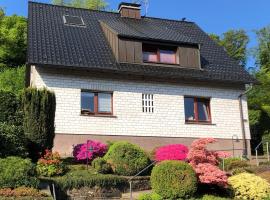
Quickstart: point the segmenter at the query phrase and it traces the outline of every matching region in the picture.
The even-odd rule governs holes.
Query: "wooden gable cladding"
[[[135,41],[119,38],[118,43],[119,41],[119,62],[136,63],[142,63],[142,42]]]
[[[181,67],[192,68],[200,68],[201,66],[200,55],[200,51],[198,47],[194,46],[179,46],[177,52],[177,62]]]

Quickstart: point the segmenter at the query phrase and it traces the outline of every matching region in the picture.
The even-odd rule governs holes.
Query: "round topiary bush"
[[[96,158],[92,161],[92,165],[94,169],[96,169],[97,172],[103,174],[107,174],[111,172],[112,170],[110,164],[106,162],[107,161],[103,158],[99,157],[97,158]]]
[[[241,173],[230,177],[229,178],[228,180],[229,184],[233,190],[234,191],[235,199],[251,199],[249,200],[256,199],[263,199],[267,197],[270,192],[270,184],[264,179],[260,177],[253,174],[245,173]]]
[[[182,161],[164,161],[154,167],[151,174],[151,184],[152,188],[156,193],[160,195],[165,199],[170,199],[187,198],[192,196],[196,192],[197,186],[197,180],[196,175],[194,171],[190,165]]]
[[[130,176],[134,175],[146,167],[150,164],[150,160],[146,153],[139,147],[133,144],[127,142],[121,141],[120,142],[116,142],[111,145],[107,153],[104,157],[105,161],[110,164],[114,173],[119,175],[123,175]]]

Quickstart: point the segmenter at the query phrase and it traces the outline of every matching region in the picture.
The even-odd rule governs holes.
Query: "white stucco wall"
[[[93,78],[90,73],[89,76],[69,75],[64,75],[48,72],[44,68],[31,67],[31,82],[32,86],[41,87],[47,87],[55,92],[56,96],[56,116],[55,121],[56,129],[56,133],[75,134],[123,135],[142,136],[190,137],[210,137],[231,139],[234,134],[238,135],[240,140],[242,136],[238,95],[244,91],[231,89],[205,87],[198,85],[190,86],[190,85],[155,83],[149,83],[133,81],[124,81]],[[113,91],[113,109],[115,118],[86,116],[80,116],[80,95],[81,89],[85,89],[107,91]],[[184,95],[211,97],[211,105],[212,125],[185,124],[184,107]],[[154,94],[154,113],[142,113],[142,93]],[[248,124],[247,102],[243,99],[244,115],[247,139],[250,139],[250,134]]]

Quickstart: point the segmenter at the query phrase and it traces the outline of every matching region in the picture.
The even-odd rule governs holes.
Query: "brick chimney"
[[[140,6],[142,5],[133,3],[127,3],[123,2],[121,3],[120,3],[118,8],[119,10],[119,12],[122,18],[123,17],[137,19],[141,19],[141,11]]]

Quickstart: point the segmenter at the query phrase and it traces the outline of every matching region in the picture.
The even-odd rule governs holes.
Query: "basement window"
[[[82,18],[83,17],[77,16],[65,15],[63,16],[64,24],[68,25],[79,26],[85,26],[85,24]]]
[[[145,113],[154,113],[154,105],[153,98],[153,94],[142,94],[142,111]]]

